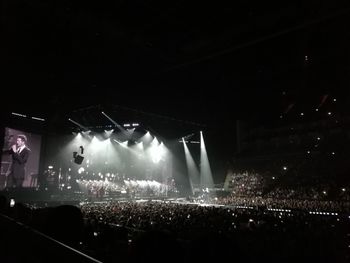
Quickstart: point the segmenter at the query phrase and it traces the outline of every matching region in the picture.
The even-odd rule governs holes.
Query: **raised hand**
[[[13,152],[16,152],[17,150],[16,145],[13,145],[12,148]]]

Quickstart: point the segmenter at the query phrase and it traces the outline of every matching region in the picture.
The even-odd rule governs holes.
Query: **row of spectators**
[[[238,206],[242,206],[267,209],[288,209],[304,211],[315,212],[327,212],[350,213],[350,201],[337,201],[307,200],[295,199],[285,198],[281,198],[279,195],[278,198],[270,197],[239,197],[231,195],[231,196],[219,198],[212,198],[212,202],[217,204],[226,205]]]

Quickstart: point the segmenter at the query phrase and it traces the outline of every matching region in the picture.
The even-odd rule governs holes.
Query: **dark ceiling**
[[[2,36],[2,73],[3,107],[10,111],[32,112],[50,118],[69,115],[73,110],[92,105],[103,104],[124,106],[177,119],[206,123],[229,122],[237,118],[276,116],[290,101],[283,101],[281,93],[286,91],[291,101],[305,101],[318,98],[324,94],[341,95],[346,105],[348,96],[350,60],[350,1],[339,1],[314,0],[306,1],[236,1],[232,3],[196,1],[168,1],[154,0],[146,1],[124,0],[104,2],[68,1],[3,0],[2,21],[4,30]]]

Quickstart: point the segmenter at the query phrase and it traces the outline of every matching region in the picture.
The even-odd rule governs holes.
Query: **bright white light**
[[[141,150],[145,149],[144,148],[142,140],[141,142],[137,143],[136,142],[136,147]]]
[[[301,116],[305,116],[304,115],[303,111],[302,113],[300,113]]]
[[[159,143],[159,142],[157,138],[158,137],[154,137],[154,138],[151,143],[153,145],[158,145]]]
[[[184,137],[183,136],[182,141],[184,148],[186,160],[187,170],[190,179],[190,183],[192,194],[194,194],[194,185],[199,185],[200,183],[200,177],[199,172],[197,166],[194,161],[192,156],[186,144]]]
[[[159,146],[151,146],[150,150],[149,151],[151,158],[153,163],[159,163],[160,159],[161,160],[164,153],[164,151],[163,147]]]
[[[105,150],[109,143],[110,143],[110,139],[109,138],[102,141],[100,140],[95,136],[94,136],[91,141],[89,148],[92,152],[93,153],[95,153],[102,150]]]
[[[123,147],[126,148],[127,148],[128,142],[129,141],[120,142],[117,140],[113,139],[113,140]]]
[[[50,165],[49,164],[48,169],[53,169],[53,167],[54,166]]]
[[[151,142],[151,141],[153,138],[148,130],[139,140],[140,141],[142,141],[147,144],[150,142]]]
[[[314,110],[317,112],[320,110],[317,108]]]
[[[285,167],[284,165],[283,170],[285,170],[286,172],[287,168],[286,165]]]
[[[79,127],[84,130],[88,130],[87,127],[86,127],[75,121],[70,118],[68,118],[69,121],[73,123]]]
[[[208,187],[212,188],[214,185],[212,173],[209,161],[207,152],[203,135],[202,130],[200,133],[200,179],[201,179],[200,183],[201,187]]]
[[[81,166],[78,170],[78,174],[80,174],[86,170],[82,167]]]
[[[91,130],[86,130],[88,131],[82,131],[82,135],[85,136],[91,133]]]
[[[332,116],[332,112],[331,112],[326,113],[330,116],[331,114]]]
[[[106,130],[104,131],[107,138],[109,138],[112,134],[114,131],[114,129],[110,129],[112,130]]]
[[[96,136],[93,136],[93,138],[91,142],[91,144],[97,143],[98,142],[98,138],[97,140]]]
[[[37,117],[31,117],[32,119],[40,121],[45,121],[45,119]]]
[[[27,116],[23,114],[13,112],[10,114],[17,116],[23,117],[26,118]]]
[[[128,124],[123,124],[124,127],[130,127],[132,125]]]

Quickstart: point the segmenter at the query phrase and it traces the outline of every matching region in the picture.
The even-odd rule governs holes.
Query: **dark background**
[[[272,115],[281,110],[280,92],[288,91],[291,96],[302,99],[324,93],[341,93],[348,89],[349,51],[349,12],[350,4],[346,1],[334,1],[316,0],[304,2],[300,1],[272,1],[262,3],[258,1],[208,4],[201,1],[178,1],[174,2],[152,1],[114,1],[90,4],[83,1],[64,1],[45,3],[41,1],[6,1],[2,5],[2,53],[3,75],[1,82],[5,95],[2,100],[11,108],[22,107],[45,115],[82,106],[107,102],[188,120],[212,123],[224,121],[229,122],[230,118]]]

